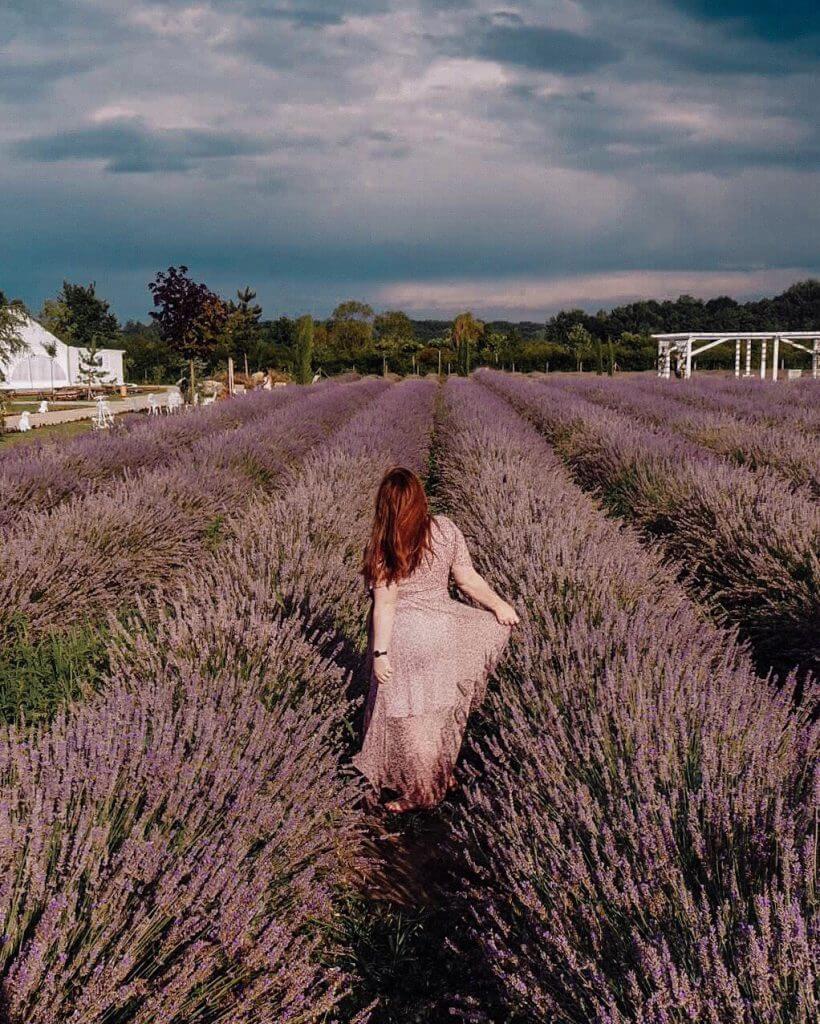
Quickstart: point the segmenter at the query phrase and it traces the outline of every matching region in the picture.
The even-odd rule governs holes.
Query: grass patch
[[[6,723],[16,722],[22,717],[29,722],[45,721],[51,718],[62,705],[86,695],[96,688],[109,663],[108,652],[110,637],[107,626],[83,624],[64,631],[51,631],[45,634],[33,635],[23,617],[14,622],[11,636],[0,652],[0,719]]]
[[[91,431],[91,419],[74,421],[35,428],[27,432],[11,431],[0,432],[0,451],[11,446],[21,444],[44,443],[59,440],[69,439]]]

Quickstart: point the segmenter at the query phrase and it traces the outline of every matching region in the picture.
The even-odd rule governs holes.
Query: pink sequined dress
[[[369,625],[368,664],[370,668],[370,687],[365,709],[364,742],[352,761],[376,789],[389,788],[419,806],[434,806],[444,796],[460,749],[469,713],[483,701],[488,677],[509,641],[510,627],[499,623],[493,613],[452,599],[448,591],[449,574],[453,566],[472,566],[471,558],[462,532],[446,515],[436,515],[431,530],[431,552],[427,552],[415,572],[399,582],[393,629],[389,645],[389,657],[393,673],[390,682],[378,685],[372,670],[372,625]]]

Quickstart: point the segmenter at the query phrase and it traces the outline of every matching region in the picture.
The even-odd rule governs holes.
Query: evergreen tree
[[[240,366],[247,357],[259,369],[258,362],[261,334],[260,319],[263,307],[253,302],[257,294],[248,287],[237,291],[237,302],[231,301],[228,305],[228,313],[225,330],[228,353]]]
[[[43,325],[66,344],[89,350],[93,346],[95,353],[99,348],[112,347],[118,342],[121,331],[117,318],[110,310],[109,303],[97,296],[95,282],[85,286],[64,281],[61,290],[55,300],[46,300],[41,317]]]
[[[312,365],[314,324],[311,315],[306,315],[299,318],[296,322],[295,357],[297,382],[301,384],[310,384],[312,380]]]
[[[98,336],[94,335],[86,346],[79,350],[79,375],[81,382],[86,385],[88,399],[92,398],[94,387],[106,382],[110,375],[108,371],[102,369],[102,357],[99,353],[99,348],[104,347],[98,344]]]

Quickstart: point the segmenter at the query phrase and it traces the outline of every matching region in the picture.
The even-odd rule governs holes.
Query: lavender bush
[[[806,493],[788,491],[778,475],[765,469],[753,472],[737,467],[660,428],[652,429],[572,395],[567,388],[484,370],[476,376],[485,385],[508,397],[543,430],[583,486],[599,491],[613,512],[633,519],[651,534],[657,536],[700,600],[714,601],[729,621],[737,624],[754,645],[761,663],[785,669],[796,664],[816,671],[819,661],[817,638],[820,633],[820,508]]]
[[[809,1024],[820,1009],[814,984],[818,939],[815,912],[816,789],[820,730],[754,673],[733,635],[710,624],[688,600],[668,569],[627,528],[607,518],[570,480],[548,445],[496,395],[474,383],[450,382],[438,460],[441,494],[469,536],[483,572],[516,603],[523,616],[490,706],[494,729],[473,750],[472,783],[456,829],[475,868],[475,882],[465,894],[488,970],[498,979],[516,1019],[554,1024],[705,1024]],[[473,1007],[468,1019],[482,1021],[481,1007]]]
[[[118,631],[112,674],[101,696],[28,737],[9,729],[0,748],[3,877],[7,880],[0,899],[6,937],[1,961],[10,1021],[123,1022],[153,1021],[326,1022],[350,980],[333,967],[337,892],[362,869],[360,787],[351,770],[339,771],[341,724],[349,712],[344,675],[318,651],[334,652],[346,633],[353,643],[361,641],[364,593],[357,571],[373,487],[384,469],[396,460],[421,468],[430,439],[434,384],[414,382],[390,388],[287,474],[285,488],[255,502],[243,517],[242,535],[226,541],[214,555],[212,575],[189,569],[174,601],[158,592]],[[354,472],[363,486],[350,488]]]
[[[52,508],[67,497],[96,489],[113,479],[127,475],[132,480],[139,471],[157,469],[187,459],[196,459],[196,453],[191,451],[200,439],[238,428],[279,411],[290,402],[328,386],[324,384],[311,389],[286,388],[243,396],[206,408],[170,417],[150,417],[127,428],[83,435],[65,444],[17,447],[0,454],[0,530],[10,528],[21,513]]]
[[[637,388],[635,378],[614,379],[566,378],[562,385],[590,401],[637,418],[643,422],[671,430],[693,442],[750,468],[769,467],[780,473],[796,487],[809,485],[815,498],[820,497],[820,451],[816,437],[801,431],[759,422],[753,424],[724,410],[709,410],[677,401],[678,392],[670,390],[668,382],[657,383],[652,387],[647,387],[645,382]]]
[[[14,619],[22,615],[33,632],[64,627],[118,607],[161,584],[173,592],[174,581],[192,560],[203,556],[220,536],[225,518],[245,507],[255,487],[268,488],[303,455],[387,386],[373,379],[326,389],[235,431],[222,432],[198,444],[196,458],[142,475],[138,480],[120,482],[103,491],[71,498],[52,512],[24,516],[21,524],[0,540],[0,638],[10,633]]]

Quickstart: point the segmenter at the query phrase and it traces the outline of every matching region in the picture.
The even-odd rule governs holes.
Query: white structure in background
[[[51,390],[52,384],[56,388],[83,384],[80,373],[80,348],[66,345],[29,316],[22,316],[17,333],[26,346],[6,363],[0,362],[0,388],[8,391]],[[101,370],[107,373],[104,383],[123,384],[123,350],[109,349],[98,349],[97,355],[101,360]],[[44,346],[56,346],[55,358],[50,357]]]
[[[812,377],[817,380],[820,375],[820,331],[783,331],[776,332],[698,333],[652,334],[658,345],[658,376],[669,379],[671,375],[672,359],[676,358],[683,378],[688,379],[692,372],[692,360],[699,354],[726,342],[735,341],[735,376],[752,377],[752,349],[754,343],[760,342],[759,377],[765,380],[767,373],[767,349],[771,341],[771,380],[776,381],[778,377],[779,347],[781,343],[804,351],[812,355]],[[741,348],[745,344],[745,359],[741,359]],[[742,375],[740,367],[743,361],[744,367]]]
[[[169,414],[179,411],[183,406],[183,399],[179,390],[173,390],[168,393],[167,400],[167,410]]]
[[[30,431],[32,428],[30,420],[30,414],[29,410],[25,410],[20,413],[17,431],[24,432]]]

